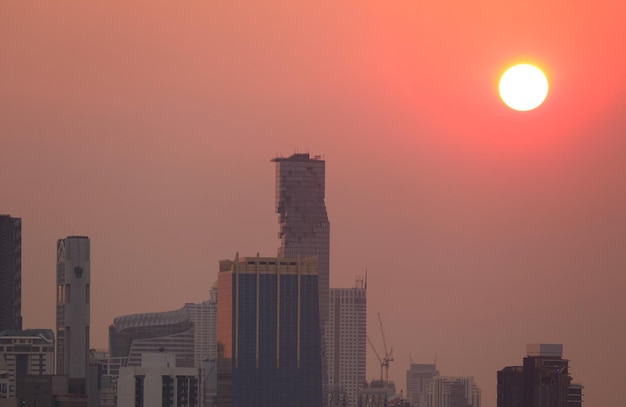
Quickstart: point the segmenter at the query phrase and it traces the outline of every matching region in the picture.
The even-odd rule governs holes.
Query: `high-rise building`
[[[461,377],[435,376],[430,387],[427,389],[427,407],[481,407],[481,391],[475,383],[472,377]]]
[[[57,241],[57,310],[56,317],[57,339],[57,359],[56,370],[57,374],[69,376],[69,392],[73,394],[87,394],[87,382],[90,348],[89,344],[90,334],[90,242],[87,236],[71,236]]]
[[[11,217],[8,215],[0,215],[0,331],[7,330],[22,330],[21,304],[21,219]]]
[[[358,407],[358,396],[366,381],[366,289],[362,280],[358,280],[354,288],[331,288],[329,292],[329,314],[326,326],[325,333],[328,380],[328,387],[325,405],[330,406],[337,406]]]
[[[0,332],[0,360],[5,363],[7,378],[7,386],[5,390],[0,382],[0,398],[16,398],[19,400],[23,398],[23,394],[19,394],[20,386],[21,382],[24,381],[27,375],[52,375],[54,363],[54,334],[52,330],[46,329],[31,329],[18,331],[6,330]]]
[[[435,364],[419,364],[411,363],[406,375],[406,394],[411,403],[411,407],[427,407],[427,403],[426,394],[433,382],[434,377],[439,376],[439,372],[437,369]]]
[[[279,157],[272,160],[276,165],[276,211],[279,215],[279,220],[281,245],[278,251],[278,257],[304,257],[317,256],[319,260],[319,281],[320,315],[323,327],[328,314],[330,227],[325,202],[325,161],[319,156],[310,157],[309,153],[294,154],[289,157]]]
[[[497,407],[524,407],[523,401],[524,391],[524,374],[522,366],[509,366],[497,372]]]
[[[569,369],[569,361],[563,358],[563,346],[559,344],[530,344],[526,346],[527,354],[523,361],[523,366],[513,366],[504,368],[498,372],[498,393],[497,407],[567,407],[569,402],[574,403],[577,388],[572,387]],[[579,392],[580,402],[582,404],[582,392]]]
[[[283,406],[320,407],[322,403],[322,382],[318,293],[318,259],[314,258],[261,257],[240,258],[220,261],[220,271],[218,277],[218,326],[217,401],[219,407],[268,407]]]

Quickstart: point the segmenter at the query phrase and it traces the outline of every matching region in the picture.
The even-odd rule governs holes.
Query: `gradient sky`
[[[496,370],[521,363],[527,342],[563,343],[575,380],[585,385],[585,406],[626,405],[623,386],[626,247],[626,102],[625,5],[618,1],[543,0],[509,1],[416,0],[412,1],[238,1],[9,1],[0,2],[0,211],[23,219],[23,327],[55,328],[55,240],[73,234],[90,235],[92,247],[92,347],[107,348],[107,327],[118,315],[177,309],[187,302],[203,301],[216,278],[219,260],[240,255],[274,255],[279,244],[274,201],[274,165],[269,159],[298,151],[324,155],[327,163],[327,204],[331,225],[331,286],[347,287],[368,268],[369,336],[381,345],[375,313],[382,313],[387,343],[395,349],[390,375],[403,390],[410,352],[416,363],[437,362],[443,375],[473,375],[483,392],[483,407],[496,407]],[[544,69],[552,85],[543,107],[523,114],[504,107],[497,94],[498,77],[511,63],[534,62]],[[378,361],[369,352],[368,379],[378,376]]]

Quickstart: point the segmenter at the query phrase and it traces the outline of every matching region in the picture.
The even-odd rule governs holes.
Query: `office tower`
[[[71,236],[57,241],[57,313],[56,317],[57,339],[57,359],[56,370],[57,374],[69,376],[69,392],[73,394],[86,394],[89,358],[90,296],[90,242],[88,237],[82,236]]]
[[[411,363],[406,375],[406,394],[411,403],[411,407],[427,407],[426,394],[433,382],[434,377],[439,376],[439,372],[437,369],[435,364],[419,364]]]
[[[522,366],[509,366],[497,372],[497,407],[523,407],[524,383],[524,374]]]
[[[427,407],[481,407],[481,394],[480,390],[475,383],[472,377],[461,377],[435,376],[430,387],[427,389]]]
[[[272,160],[276,165],[276,211],[279,216],[281,246],[278,250],[278,257],[302,257],[317,256],[319,260],[319,287],[321,327],[323,327],[328,314],[329,268],[330,234],[330,227],[325,204],[325,161],[319,156],[310,157],[308,153],[294,154],[287,158],[279,157]]]
[[[8,215],[0,215],[0,331],[7,330],[22,330],[21,303],[21,218],[13,218]]]
[[[198,398],[198,369],[191,367],[176,367],[176,355],[165,353],[144,353],[140,363],[141,367],[121,367],[119,375],[117,393],[117,407],[154,407],[158,406],[179,407],[199,407]]]
[[[524,372],[524,398],[526,407],[567,407],[568,389],[571,380],[568,370],[569,365],[568,360],[562,358],[562,344],[529,344],[527,347],[527,356],[524,360],[523,366]]]
[[[506,367],[498,372],[498,407],[567,407],[570,400],[575,406],[576,390],[571,384],[571,379],[569,369],[569,361],[563,358],[563,346],[559,344],[530,344],[526,346],[527,354],[523,361],[523,366]],[[582,402],[582,390],[579,394]]]
[[[272,407],[281,406],[320,407],[322,403],[322,379],[320,349],[317,258],[268,258],[258,256],[220,261],[220,271],[218,277],[218,342],[217,401],[219,407]]]
[[[353,288],[331,288],[329,292],[329,313],[325,333],[328,380],[328,391],[326,396],[326,406],[339,406],[358,407],[358,395],[366,380],[366,289],[362,280],[358,280]]]
[[[4,363],[4,367],[6,378],[6,387],[0,382],[0,398],[23,398],[23,394],[18,394],[22,383],[28,375],[52,375],[54,362],[54,334],[52,330],[46,329],[31,329],[27,330],[5,330],[0,333],[0,361]]]

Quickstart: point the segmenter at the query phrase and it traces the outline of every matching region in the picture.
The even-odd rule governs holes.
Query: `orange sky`
[[[621,376],[626,330],[623,323],[626,252],[626,141],[626,55],[623,51],[625,6],[619,1],[583,2],[578,0],[472,1],[449,0],[306,2],[282,1],[129,1],[1,2],[0,18],[0,212],[23,218],[23,310],[25,327],[54,327],[55,239],[84,233],[92,239],[92,345],[106,348],[108,324],[118,315],[172,309],[207,298],[221,259],[241,255],[274,254],[278,245],[274,206],[274,156],[307,149],[327,159],[327,203],[331,224],[331,286],[348,286],[367,266],[369,274],[370,337],[380,343],[375,313],[380,312],[396,358],[389,375],[404,389],[409,351],[416,362],[438,361],[442,375],[474,375],[483,392],[483,407],[495,407],[496,370],[521,362],[526,342],[563,342],[575,380],[584,383],[586,406],[626,405]],[[534,111],[520,114],[505,107],[497,96],[497,81],[506,67],[517,62],[534,62],[544,69],[552,85],[545,105]],[[379,371],[373,354],[368,356],[368,378]]]

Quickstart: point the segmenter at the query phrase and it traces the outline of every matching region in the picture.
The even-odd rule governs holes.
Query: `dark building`
[[[527,355],[524,359],[523,366],[508,367],[498,372],[498,407],[568,407],[569,400],[574,398],[570,393],[571,378],[569,374],[569,361],[562,358],[562,344],[529,344],[527,348]],[[583,403],[581,398],[578,407]]]
[[[221,261],[218,282],[218,400],[219,407],[272,407],[281,406],[320,407],[322,403],[322,383],[319,320],[317,258],[267,258],[257,257]]]
[[[523,407],[524,381],[523,366],[509,366],[497,372],[497,407]]]
[[[21,219],[11,217],[8,215],[0,215],[0,331],[7,330],[22,330],[21,304]]]
[[[568,407],[582,407],[582,399],[584,386],[578,383],[571,383],[568,389]]]

